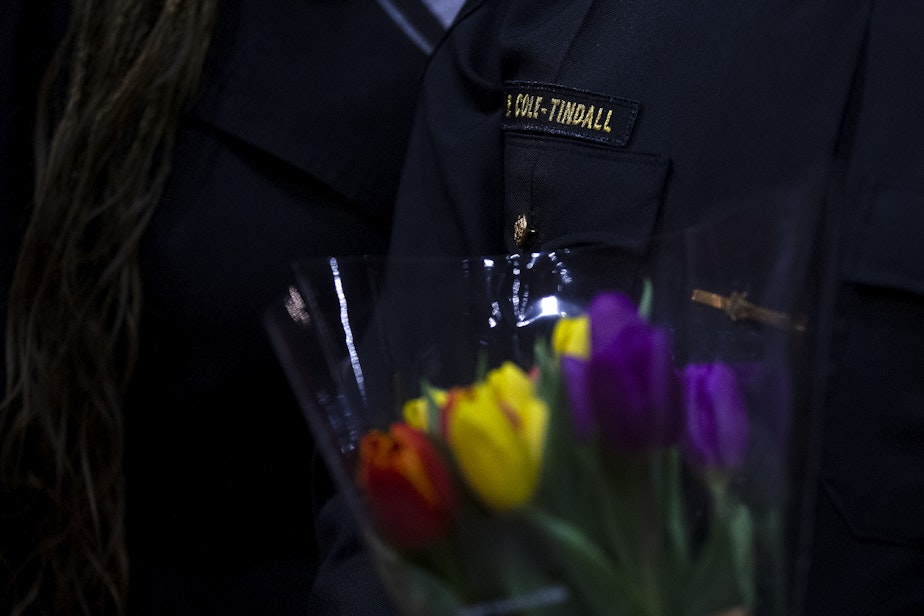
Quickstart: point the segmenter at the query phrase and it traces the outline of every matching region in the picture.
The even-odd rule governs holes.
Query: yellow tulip
[[[588,359],[590,348],[590,323],[587,316],[579,317],[566,317],[559,320],[555,325],[552,337],[553,350],[560,356],[569,356],[584,360]]]
[[[403,416],[406,423],[410,426],[416,429],[424,432],[428,431],[428,401],[424,396],[406,401],[403,406]]]
[[[403,417],[406,423],[412,427],[423,432],[432,432],[436,430],[438,426],[430,426],[429,417],[429,408],[430,400],[438,408],[442,408],[446,403],[449,394],[444,390],[433,388],[429,388],[426,395],[406,401],[403,406]]]
[[[525,504],[532,498],[538,484],[549,411],[545,403],[535,395],[535,385],[523,371],[510,362],[489,373],[485,381],[468,388],[457,389],[450,393],[446,410],[446,435],[462,476],[467,484],[486,506],[497,511],[509,510]]]

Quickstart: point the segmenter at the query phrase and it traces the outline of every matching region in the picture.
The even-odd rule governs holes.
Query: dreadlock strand
[[[142,2],[131,0],[76,0],[70,28],[43,81],[40,110],[36,124],[36,187],[29,225],[25,233],[11,291],[7,340],[8,374],[7,396],[0,408],[0,473],[5,498],[0,504],[26,532],[9,534],[12,550],[0,549],[3,570],[9,571],[7,597],[13,613],[124,614],[127,608],[127,557],[124,528],[124,494],[121,468],[124,446],[121,405],[138,349],[141,285],[137,259],[138,246],[167,176],[178,117],[193,95],[206,52],[217,0]]]

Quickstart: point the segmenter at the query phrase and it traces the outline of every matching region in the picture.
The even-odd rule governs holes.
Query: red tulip
[[[404,424],[394,424],[387,433],[372,430],[361,438],[358,480],[366,495],[367,500],[383,534],[397,547],[403,549],[415,549],[423,547],[445,535],[457,505],[450,473],[438,452],[425,434]]]

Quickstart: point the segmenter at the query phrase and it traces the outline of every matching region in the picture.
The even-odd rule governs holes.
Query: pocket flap
[[[866,215],[856,233],[856,247],[853,258],[846,266],[845,277],[851,281],[874,286],[888,287],[924,296],[924,190],[910,186],[879,184],[870,190]]]
[[[668,159],[654,155],[634,153],[553,138],[507,134],[505,150],[506,211],[508,246],[515,251],[518,247],[513,236],[518,221],[525,221],[534,235],[534,244],[543,250],[590,244],[601,244],[622,248],[639,255],[648,247],[660,209],[669,166]]]

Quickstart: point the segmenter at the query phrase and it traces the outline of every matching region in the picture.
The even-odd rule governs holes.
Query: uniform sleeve
[[[500,129],[502,92],[499,33],[504,2],[484,1],[466,7],[452,30],[431,58],[424,81],[397,199],[391,247],[394,256],[458,256],[476,254],[497,254],[505,251],[500,228],[503,219],[502,140]]]

